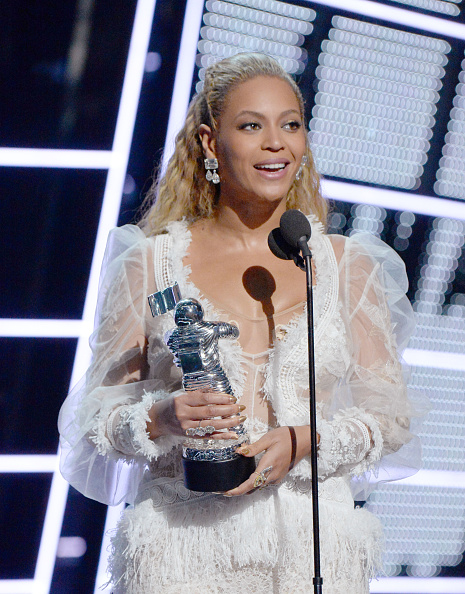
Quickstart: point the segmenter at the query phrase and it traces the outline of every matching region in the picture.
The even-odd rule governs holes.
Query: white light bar
[[[57,455],[0,455],[0,473],[51,473],[58,470],[58,459]]]
[[[380,594],[465,594],[465,578],[424,578],[402,577],[395,578],[381,578],[370,583],[370,592]]]
[[[350,183],[324,179],[321,183],[323,194],[326,198],[345,202],[370,204],[394,210],[407,211],[437,217],[446,217],[465,220],[465,202],[432,197],[388,189],[378,188]]]
[[[183,126],[188,107],[189,101],[200,29],[203,12],[203,2],[198,0],[188,0],[186,7],[179,53],[168,124],[163,156],[162,170],[164,170],[174,150],[175,138],[179,131]]]
[[[0,318],[0,337],[36,337],[69,338],[84,337],[88,338],[92,331],[92,323],[81,320],[31,319]]]
[[[35,594],[49,594],[58,544],[61,533],[62,526],[69,488],[69,485],[61,475],[57,468],[53,475],[47,506],[40,543],[34,577],[35,586],[34,591]]]
[[[410,365],[420,367],[426,367],[436,369],[440,369],[457,370],[461,371],[465,370],[465,354],[448,352],[434,351],[415,349],[405,349],[403,356],[406,362]]]
[[[421,470],[413,476],[395,482],[398,484],[413,486],[429,487],[448,488],[465,489],[465,472],[444,471],[434,470]]]
[[[0,166],[29,167],[64,168],[83,169],[108,169],[111,163],[112,155],[111,151],[85,150],[56,149],[17,148],[0,147]]]
[[[413,28],[431,32],[442,36],[460,39],[465,39],[465,25],[449,19],[432,16],[384,4],[380,2],[375,2],[367,0],[310,0],[310,4],[315,4],[322,5],[377,19],[383,20]]]
[[[35,594],[34,580],[21,580],[0,580],[0,594]]]

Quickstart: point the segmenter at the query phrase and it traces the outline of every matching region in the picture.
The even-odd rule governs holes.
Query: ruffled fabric
[[[285,593],[306,594],[312,590],[313,563],[311,483],[286,481],[282,486],[259,491],[247,497],[230,499],[215,495],[194,497],[185,492],[181,481],[173,481],[169,490],[164,484],[164,496],[149,497],[125,513],[112,540],[113,551],[111,568],[115,585],[114,594],[152,594],[158,592],[177,594],[181,592],[231,594],[246,592],[253,594]],[[368,580],[379,569],[382,537],[381,525],[373,515],[362,509],[354,509],[350,491],[344,479],[331,479],[320,488],[321,569],[325,591],[335,594],[368,594]],[[153,484],[152,490],[160,490],[159,485]]]

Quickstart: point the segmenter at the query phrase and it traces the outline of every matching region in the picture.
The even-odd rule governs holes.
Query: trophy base
[[[217,461],[199,461],[182,458],[182,462],[184,471],[184,484],[187,489],[202,492],[220,492],[229,490],[236,487],[249,478],[256,468],[254,457],[246,457],[239,455],[231,460]]]

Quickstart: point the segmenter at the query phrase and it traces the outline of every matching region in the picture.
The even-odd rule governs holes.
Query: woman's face
[[[208,157],[217,157],[219,164],[218,170],[221,180],[220,201],[226,199],[275,202],[285,198],[294,180],[302,160],[306,146],[304,129],[297,97],[288,83],[276,77],[259,76],[235,87],[226,98],[224,108],[218,123],[218,130],[213,133],[205,125],[200,131],[205,152]]]

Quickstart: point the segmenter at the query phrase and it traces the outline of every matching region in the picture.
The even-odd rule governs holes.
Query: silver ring
[[[211,426],[202,427],[201,428],[200,423],[198,427],[194,429],[194,436],[203,437],[211,434],[215,431],[215,427]]]
[[[259,473],[256,472],[257,475],[254,481],[253,486],[255,488],[263,488],[265,485],[268,476],[271,472],[273,468],[272,466],[269,466]]]

